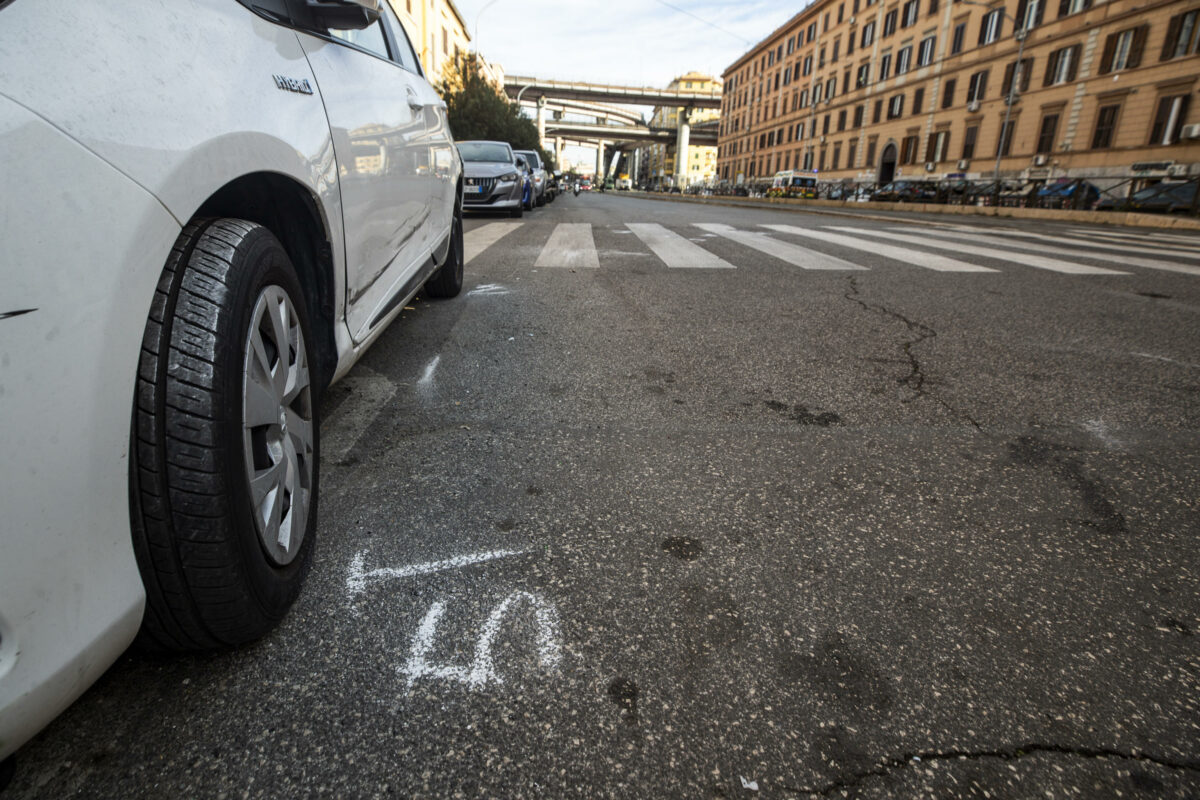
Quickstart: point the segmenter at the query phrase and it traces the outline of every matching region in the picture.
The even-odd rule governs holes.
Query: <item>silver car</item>
[[[550,188],[550,175],[544,167],[539,153],[532,150],[514,151],[516,155],[524,158],[529,166],[533,177],[534,205],[541,206],[548,202],[553,200],[553,194]]]
[[[522,217],[526,208],[531,208],[533,201],[532,186],[525,170],[517,162],[517,157],[508,143],[495,141],[468,141],[457,143],[464,169],[464,187],[463,210],[498,211],[507,211],[514,217]]]

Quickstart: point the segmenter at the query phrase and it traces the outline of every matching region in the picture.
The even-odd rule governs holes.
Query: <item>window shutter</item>
[[[1183,15],[1176,15],[1170,19],[1163,47],[1160,58],[1161,61],[1169,60],[1173,55],[1176,46],[1180,31]]]
[[[986,70],[980,73],[980,78],[978,86],[978,91],[975,99],[981,100],[986,96],[986,92],[989,72]]]
[[[1031,76],[1033,69],[1033,58],[1026,58],[1021,63],[1021,71],[1020,92],[1027,92],[1029,88]]]
[[[1098,72],[1101,75],[1111,72],[1112,64],[1115,51],[1117,38],[1120,34],[1110,34],[1106,40]]]
[[[1015,62],[1014,62],[1007,65],[1004,78],[1002,84],[1002,96],[1007,97],[1010,93],[1012,88],[1013,78],[1015,66]]]
[[[1014,30],[1014,35],[1017,30],[1023,27],[1026,13],[1029,0],[1019,0],[1014,18],[1015,19]]]
[[[927,144],[925,158],[926,163],[935,161],[936,133],[930,133],[927,138]]]
[[[981,21],[978,39],[978,45],[983,45],[986,38],[988,19],[988,15],[985,14],[981,19]]]
[[[1161,144],[1174,98],[1172,97],[1164,97],[1159,100],[1155,117],[1153,122],[1149,144],[1154,145]]]
[[[1051,52],[1048,58],[1043,83],[1044,87],[1051,85],[1055,75],[1062,52],[1062,50]]]
[[[1068,68],[1067,81],[1072,82],[1076,80],[1078,66],[1081,53],[1081,45],[1077,44],[1070,48],[1070,63]]]
[[[1060,0],[1060,3],[1058,13],[1058,17],[1061,18],[1069,15],[1070,11],[1070,0]]]
[[[1134,30],[1128,61],[1125,67],[1131,69],[1139,66],[1143,55],[1148,34],[1149,24],[1144,24]]]
[[[1037,4],[1033,21],[1033,26],[1038,26],[1043,22],[1045,5],[1048,0],[1037,0]]]

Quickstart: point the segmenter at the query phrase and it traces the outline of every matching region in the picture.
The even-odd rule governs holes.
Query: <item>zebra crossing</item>
[[[742,264],[729,254],[729,246],[767,256],[803,270],[855,272],[896,266],[945,273],[994,273],[1029,268],[1076,276],[1130,276],[1139,268],[1200,277],[1200,237],[1154,233],[1144,234],[1074,229],[1059,236],[1002,226],[974,227],[969,225],[864,227],[840,222],[816,227],[776,224],[740,227],[718,222],[701,222],[671,227],[646,221],[603,226],[577,222],[556,223],[546,236],[546,226],[538,223],[489,222],[464,233],[466,262],[470,263],[498,245],[519,241],[527,248],[536,237],[541,250],[531,266],[538,269],[596,270],[629,254],[626,248],[597,248],[596,234],[632,234],[647,250],[643,255],[656,257],[668,270],[732,270],[760,260],[756,254]],[[838,248],[839,256],[824,251]]]

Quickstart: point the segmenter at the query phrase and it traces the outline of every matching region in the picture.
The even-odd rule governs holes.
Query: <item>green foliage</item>
[[[451,132],[456,140],[491,140],[508,142],[514,149],[539,151],[547,165],[552,164],[552,160],[539,146],[536,124],[521,114],[518,105],[508,100],[501,89],[489,82],[477,67],[475,54],[467,52],[448,65],[438,90],[446,103]]]

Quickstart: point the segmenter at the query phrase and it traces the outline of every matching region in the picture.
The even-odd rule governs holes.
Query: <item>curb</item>
[[[762,208],[894,222],[898,221],[932,225],[951,224],[946,222],[897,215],[902,214],[934,214],[946,216],[979,216],[997,219],[1022,219],[1116,227],[1134,227],[1165,230],[1200,231],[1200,219],[1130,212],[1105,212],[1065,210],[1012,208],[998,208],[990,206],[956,206],[936,204],[908,204],[901,210],[891,203],[858,203],[853,206],[863,206],[862,211],[841,210],[848,205],[833,201],[755,198],[745,200],[734,197],[701,197],[678,195],[660,195],[634,191],[622,193],[650,200],[734,207]],[[866,212],[888,210],[891,214],[871,214]]]

